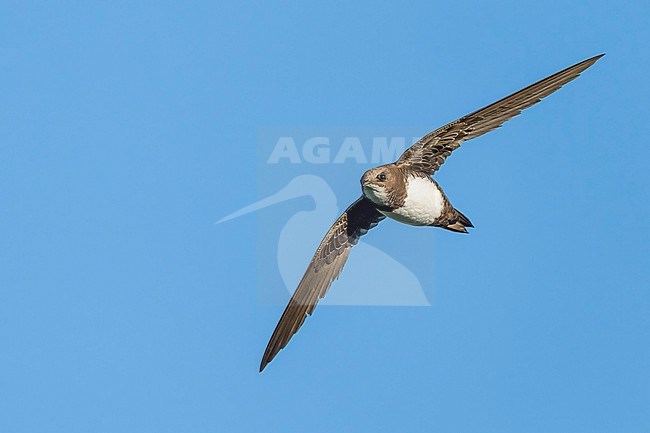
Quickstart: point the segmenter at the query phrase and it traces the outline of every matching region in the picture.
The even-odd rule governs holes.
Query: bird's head
[[[365,172],[361,179],[361,183],[363,194],[369,199],[378,205],[395,207],[396,201],[400,199],[402,195],[406,193],[406,187],[404,175],[400,169],[394,164],[379,166],[371,169]]]

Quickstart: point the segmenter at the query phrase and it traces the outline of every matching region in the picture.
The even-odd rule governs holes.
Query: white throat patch
[[[390,212],[382,212],[387,216],[404,223],[412,225],[428,225],[433,224],[442,212],[444,204],[444,199],[441,191],[431,179],[414,176],[407,178],[407,196],[403,206]]]
[[[385,187],[379,186],[375,186],[376,189],[371,188],[364,185],[363,189],[364,195],[368,198],[374,203],[378,205],[388,205],[388,194]]]

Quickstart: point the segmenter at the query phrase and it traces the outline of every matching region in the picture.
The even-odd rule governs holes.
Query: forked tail
[[[453,212],[453,216],[451,219],[450,224],[442,227],[448,230],[461,233],[468,233],[467,227],[473,228],[474,227],[469,218],[462,213],[458,210],[454,208]]]

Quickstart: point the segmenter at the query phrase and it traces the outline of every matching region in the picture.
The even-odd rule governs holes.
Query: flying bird
[[[272,334],[261,361],[260,373],[288,343],[304,322],[307,316],[312,314],[319,300],[323,298],[334,280],[338,278],[347,260],[351,250],[361,237],[387,217],[408,225],[438,227],[458,233],[468,233],[467,228],[473,228],[471,220],[451,204],[440,186],[432,177],[454,150],[458,149],[463,142],[480,136],[496,128],[576,78],[605,54],[601,54],[571,66],[485,107],[464,116],[424,136],[404,152],[396,162],[376,167],[365,172],[361,178],[362,195],[341,214],[323,238]]]

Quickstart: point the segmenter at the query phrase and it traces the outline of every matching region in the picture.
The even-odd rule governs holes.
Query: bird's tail
[[[468,217],[467,217],[457,209],[454,209],[454,216],[451,221],[451,223],[443,227],[448,230],[461,233],[468,233],[467,227],[473,228],[474,227]]]

